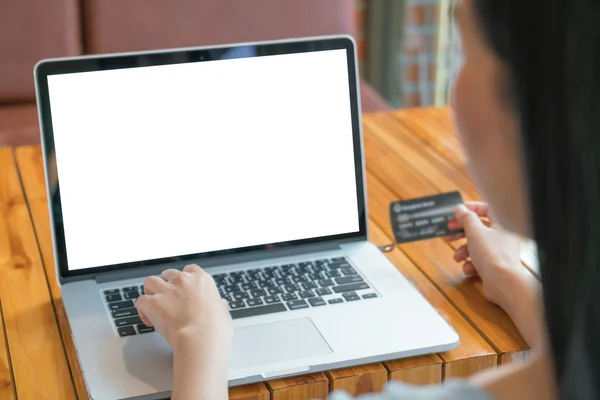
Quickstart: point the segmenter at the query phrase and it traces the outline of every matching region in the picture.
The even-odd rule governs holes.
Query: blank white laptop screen
[[[47,77],[60,188],[68,265],[71,270],[341,234],[359,232],[359,222],[346,50],[326,51],[54,75]]]

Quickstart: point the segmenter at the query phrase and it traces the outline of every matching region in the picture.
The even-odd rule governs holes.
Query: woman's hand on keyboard
[[[147,278],[144,282],[144,290],[146,294],[137,299],[137,307],[141,318],[146,325],[152,326],[175,348],[178,340],[183,336],[194,336],[200,338],[204,341],[211,340],[220,340],[224,337],[229,340],[231,336],[231,320],[227,305],[221,299],[212,277],[196,265],[188,265],[181,271],[170,269],[163,271],[160,277],[154,276]]]
[[[212,277],[196,265],[188,265],[181,271],[170,269],[163,272],[160,277],[149,277],[144,282],[145,294],[137,299],[137,307],[142,320],[147,326],[152,326],[170,343],[174,350],[174,378],[173,399],[203,398],[216,399],[227,399],[227,375],[232,333],[232,326],[227,304],[221,299]]]

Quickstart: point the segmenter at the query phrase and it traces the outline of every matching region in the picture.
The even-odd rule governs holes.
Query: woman
[[[457,219],[465,229],[468,244],[454,255],[457,261],[472,260],[464,264],[465,274],[480,274],[487,298],[505,308],[534,350],[532,358],[521,366],[505,366],[479,374],[466,381],[456,381],[437,388],[414,388],[391,384],[384,393],[365,397],[371,399],[421,398],[426,399],[600,399],[600,296],[593,295],[600,283],[597,249],[600,242],[599,192],[600,150],[600,82],[596,77],[600,70],[600,4],[593,0],[463,0],[457,11],[465,59],[455,90],[454,108],[458,126],[474,178],[495,212],[494,220],[508,230],[535,238],[539,245],[544,288],[544,308],[538,300],[538,286],[520,272],[516,239],[496,226],[488,227],[477,217],[488,215],[487,205],[473,203],[457,209]],[[145,323],[152,325],[173,345],[175,361],[173,399],[227,399],[227,362],[230,349],[231,325],[227,309],[222,306],[212,279],[197,266],[188,266],[181,272],[170,270],[145,282],[145,287],[153,294],[142,296],[137,303]]]

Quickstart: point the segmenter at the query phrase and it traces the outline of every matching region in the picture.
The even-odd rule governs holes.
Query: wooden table
[[[39,146],[0,148],[0,399],[88,399],[55,276],[41,154]],[[522,361],[528,355],[528,346],[506,314],[483,298],[480,281],[463,279],[460,266],[452,260],[452,251],[458,244],[450,245],[439,239],[399,246],[386,256],[423,294],[460,335],[461,344],[457,349],[441,353],[255,384],[231,389],[230,398],[240,400],[276,399],[295,400],[326,397],[329,391],[341,389],[357,394],[380,390],[389,379],[421,385],[439,383],[445,379],[469,376],[479,371],[505,363]],[[465,169],[465,157],[456,137],[449,109],[413,109],[364,116],[364,123],[371,241],[379,245],[391,243],[392,237],[388,214],[389,203],[395,200],[459,189],[465,199],[480,199],[476,186]],[[535,268],[535,254],[528,245],[523,254],[524,265]]]

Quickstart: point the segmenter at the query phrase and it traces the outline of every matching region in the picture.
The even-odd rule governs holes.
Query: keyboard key
[[[142,284],[140,287],[140,293],[143,294],[144,294],[144,287]]]
[[[281,303],[273,304],[260,307],[255,307],[238,310],[230,311],[232,319],[236,319],[240,318],[256,316],[262,315],[279,312],[287,311],[286,307]]]
[[[133,326],[126,326],[124,327],[120,327],[117,329],[119,336],[123,337],[137,334]]]
[[[337,278],[335,280],[336,283],[342,285],[340,284],[345,284],[357,282],[361,282],[364,280],[358,275],[351,275],[349,276]]]
[[[267,289],[267,292],[271,295],[282,294],[284,293],[282,289],[278,287],[271,287]]]
[[[259,285],[261,288],[265,288],[275,286],[275,284],[270,280],[261,280],[260,282],[259,280]]]
[[[256,283],[254,282],[246,282],[248,283],[244,283],[240,286],[242,286],[242,289],[247,290],[258,289],[258,287]]]
[[[312,267],[313,265],[313,263],[311,262],[302,262],[298,263],[298,266],[302,268]]]
[[[346,301],[353,301],[360,300],[360,297],[354,292],[346,292],[348,293],[344,293],[343,296]]]
[[[285,286],[283,285],[289,284],[291,283],[289,279],[287,278],[276,278],[275,281],[276,285],[281,286]]]
[[[310,268],[306,267],[298,267],[297,270],[298,273],[302,275],[307,274],[312,272]]]
[[[314,307],[326,305],[326,303],[322,298],[318,297],[317,298],[313,298],[309,299],[309,303]]]
[[[314,272],[322,272],[327,270],[328,268],[328,264],[324,264],[320,265],[316,265],[312,268]]]
[[[125,299],[136,299],[141,296],[140,295],[138,291],[125,291],[124,294]]]
[[[321,272],[316,272],[309,274],[309,278],[314,281],[317,281],[323,279],[323,273]]]
[[[280,300],[279,296],[275,295],[270,295],[272,296],[266,296],[264,299],[266,304],[269,304],[278,303],[282,300]]]
[[[331,304],[334,304],[343,303],[343,299],[341,298],[334,298],[336,299],[332,299],[328,301],[330,305]]]
[[[369,294],[365,294],[361,297],[363,297],[363,299],[367,299],[374,298],[378,297],[376,293],[367,293]]]
[[[295,268],[297,266],[294,264],[284,264],[286,265],[282,265],[281,268],[283,270],[290,270]]]
[[[247,272],[243,271],[233,271],[235,272],[231,272],[228,274],[232,277],[242,277]]]
[[[335,284],[332,280],[328,279],[324,280],[322,280],[318,282],[321,287],[334,286]]]
[[[214,274],[216,275],[212,275],[213,279],[215,280],[219,279],[223,279],[226,278],[227,274]]]
[[[276,273],[280,271],[279,267],[275,266],[273,267],[268,267],[263,270],[268,273]]]
[[[295,284],[289,284],[284,286],[285,290],[289,293],[292,293],[300,290],[299,286]]]
[[[138,312],[136,308],[129,308],[131,309],[117,310],[113,310],[112,313],[112,317],[116,319],[116,318],[120,318],[134,316],[138,315]]]
[[[283,301],[287,301],[296,300],[298,299],[297,295],[293,293],[285,293],[287,294],[283,294],[282,297]]]
[[[349,263],[345,262],[342,263],[334,263],[329,266],[331,270],[332,269],[340,269],[350,267],[352,266]]]
[[[239,300],[230,302],[229,301],[229,305],[231,309],[237,309],[246,307],[246,306],[243,300]]]
[[[228,285],[224,287],[226,293],[231,293],[239,291],[239,289],[238,285],[234,284],[235,285]]]
[[[257,298],[264,296],[268,295],[267,294],[264,289],[257,289],[255,290],[251,290],[250,293],[252,297]]]
[[[339,270],[330,270],[332,271],[327,271],[326,274],[329,278],[334,278],[339,277],[342,275],[337,271]]]
[[[313,291],[312,290],[308,290],[306,291],[301,291],[299,294],[301,298],[308,298],[315,297],[315,295]]]
[[[232,276],[228,277],[226,281],[231,285],[241,283],[245,282],[242,276],[239,276],[235,275],[237,276]]]
[[[305,276],[301,275],[299,276],[294,276],[293,279],[294,283],[308,282],[308,280]]]
[[[215,278],[214,280],[216,285],[219,286],[223,286],[227,285],[226,279],[224,278]]]
[[[106,301],[109,302],[121,301],[123,300],[121,294],[109,294],[104,297],[106,297]]]
[[[104,293],[106,295],[119,294],[120,292],[120,290],[118,289],[107,289],[109,290],[105,290]]]
[[[227,301],[227,302],[231,302],[233,299],[231,295],[229,294],[222,294],[221,297],[223,299]]]
[[[130,287],[126,287],[122,289],[124,292],[127,291],[137,291],[138,289],[138,287],[136,286],[132,286]]]
[[[277,278],[278,276],[277,274],[273,272],[269,272],[265,271],[262,275],[264,278],[269,280],[272,279]],[[256,275],[259,277],[262,276],[260,275]]]
[[[149,327],[142,323],[137,325],[137,330],[139,334],[153,332],[156,330],[152,327]]]
[[[343,262],[347,262],[347,261],[345,257],[336,257],[331,259],[331,261],[334,263]]]
[[[363,282],[358,282],[360,283],[355,283],[346,285],[333,287],[333,291],[336,293],[341,293],[359,290],[366,289],[370,288],[367,284]]]
[[[291,310],[295,310],[299,309],[308,308],[309,307],[305,300],[296,300],[295,301],[291,301],[287,303],[287,304],[290,309]]]
[[[245,292],[238,291],[231,294],[232,297],[236,300],[241,300],[249,298],[249,295]]]
[[[323,259],[321,260],[316,260],[314,263],[314,265],[318,267],[325,266],[329,264],[329,260]]]
[[[247,302],[248,306],[256,306],[263,305],[263,301],[259,298],[250,298],[252,299],[248,299]]]
[[[331,290],[329,288],[325,287],[324,288],[320,288],[316,290],[317,295],[322,296],[332,294]]]
[[[342,268],[342,273],[345,275],[354,275],[358,273],[351,267],[345,267],[347,268]]]
[[[118,327],[129,325],[132,325],[141,323],[141,319],[137,316],[133,316],[131,317],[123,318],[119,319],[115,319],[115,325]]]
[[[315,289],[318,287],[314,282],[305,282],[301,284],[302,288],[306,290]]]
[[[134,304],[133,301],[129,300],[120,302],[112,303],[111,303],[108,305],[110,310],[117,310],[130,308],[134,308]]]

